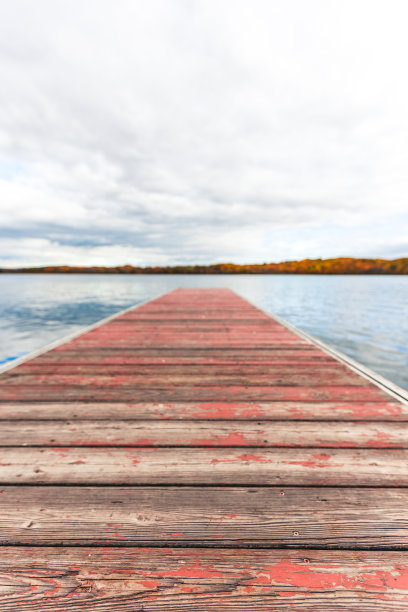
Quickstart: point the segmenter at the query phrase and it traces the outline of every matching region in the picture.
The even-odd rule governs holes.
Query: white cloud
[[[404,74],[408,45],[405,30],[408,6],[401,1],[270,0],[150,0],[89,0],[85,3],[74,0],[0,1],[0,105],[0,223],[1,229],[0,264],[21,265],[44,263],[143,264],[222,261],[269,261],[311,256],[362,255],[406,255],[405,228],[408,222],[407,123],[408,88]],[[39,257],[36,240],[46,240]]]
[[[9,254],[6,260],[7,265],[11,267],[20,265],[21,261],[29,261],[33,266],[56,265],[64,265],[68,260],[73,265],[82,265],[85,259],[88,266],[95,266],[104,265],[107,260],[113,265],[123,265],[132,260],[135,266],[144,263],[147,251],[149,256],[156,261],[157,265],[168,265],[168,260],[166,255],[158,250],[147,248],[142,249],[128,245],[113,245],[93,247],[86,247],[67,245],[62,245],[44,238],[23,238],[16,240],[6,238],[2,241],[4,252]]]

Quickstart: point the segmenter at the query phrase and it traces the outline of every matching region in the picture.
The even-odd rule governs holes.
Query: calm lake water
[[[288,321],[374,370],[404,388],[408,388],[408,276],[296,276],[292,275],[266,276],[233,275],[229,276],[169,275],[145,276],[53,275],[24,275],[0,274],[0,363],[9,361],[133,304],[137,304],[178,287],[229,287],[263,308],[279,315]]]

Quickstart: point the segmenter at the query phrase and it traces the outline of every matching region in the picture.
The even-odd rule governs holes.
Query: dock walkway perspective
[[[0,611],[111,612],[304,611],[408,611],[408,404],[395,394],[227,289],[178,289],[119,315],[0,374]]]

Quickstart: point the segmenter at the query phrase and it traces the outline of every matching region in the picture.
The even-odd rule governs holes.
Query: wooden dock
[[[0,375],[0,611],[190,612],[333,611],[408,611],[408,405],[227,289],[179,289],[123,314]]]

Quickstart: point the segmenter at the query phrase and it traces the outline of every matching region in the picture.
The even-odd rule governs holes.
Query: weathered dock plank
[[[365,387],[365,381],[355,373],[335,370],[321,371],[315,369],[310,372],[295,372],[293,367],[285,371],[258,373],[239,372],[235,373],[226,373],[218,371],[211,373],[200,373],[171,374],[158,370],[153,373],[112,373],[102,372],[97,373],[87,372],[78,374],[70,373],[53,373],[45,372],[30,374],[13,373],[5,374],[3,379],[4,385],[17,386],[21,387],[42,384],[53,386],[61,385],[75,387],[92,385],[96,387],[107,388],[117,387],[124,388],[150,389],[180,386],[186,387],[197,386],[203,387],[214,386],[261,387],[298,386],[303,387],[312,385],[316,387],[337,386],[352,386]]]
[[[255,421],[259,419],[273,421],[279,420],[294,421],[304,420],[315,421],[361,421],[368,422],[373,421],[408,422],[408,406],[392,400],[389,401],[371,402],[359,401],[303,402],[299,401],[285,402],[280,401],[270,402],[166,402],[84,402],[49,401],[0,403],[0,420],[20,420],[29,419],[52,420],[59,419],[82,420],[91,419],[95,421],[108,419],[117,420],[151,419],[156,420],[212,420]]]
[[[224,347],[220,349],[196,347],[185,349],[175,348],[151,347],[113,348],[83,349],[79,350],[71,349],[55,350],[39,355],[27,363],[21,364],[21,368],[40,365],[59,364],[71,365],[75,364],[110,365],[142,364],[159,365],[171,364],[188,365],[192,364],[205,365],[243,365],[252,364],[265,366],[273,365],[282,361],[286,363],[301,362],[310,362],[320,364],[328,362],[333,365],[334,359],[312,345],[299,348],[283,348],[278,345],[267,349],[245,349]]]
[[[150,484],[247,485],[376,486],[408,486],[408,450],[382,449],[332,449],[310,448],[296,449],[288,448],[258,449],[234,448],[134,448],[44,447],[1,447],[0,452],[0,483],[77,484],[124,484],[145,485]]]
[[[163,382],[156,387],[148,387],[117,385],[112,387],[107,385],[103,386],[88,384],[73,386],[68,386],[63,383],[57,385],[38,383],[34,382],[30,385],[11,385],[6,381],[0,386],[0,401],[43,401],[58,402],[63,395],[65,401],[106,401],[113,402],[117,401],[142,402],[181,402],[185,401],[208,402],[220,401],[227,402],[307,401],[312,402],[342,401],[359,402],[385,402],[387,398],[386,394],[374,387],[369,385],[357,387],[352,385],[342,386],[333,386],[329,385],[312,387],[308,386],[258,386],[236,385],[227,386],[220,385],[196,386],[184,384],[180,385],[168,386]]]
[[[300,610],[332,612],[336,610],[363,610],[369,612],[393,612],[407,609],[408,585],[408,561],[405,553],[393,552],[320,551],[193,549],[188,550],[168,549],[137,549],[23,548],[3,548],[0,560],[2,583],[0,590],[0,603],[4,611],[20,609],[25,611],[52,610],[57,612],[90,610],[99,612],[109,609],[133,612],[181,611],[206,612],[213,609],[218,612],[243,611]]]
[[[228,487],[150,487],[1,486],[0,544],[7,545],[104,546],[161,546],[165,545],[180,546],[234,547],[251,546],[267,548],[303,548],[338,549],[352,547],[356,549],[405,549],[408,541],[408,488],[396,488],[264,487],[260,488]]]
[[[0,436],[0,446],[92,446],[115,447],[131,446],[152,447],[289,447],[344,448],[408,448],[408,423],[379,422],[293,421],[252,421],[218,420],[214,422],[203,420],[165,420],[159,423],[154,420],[121,420],[79,420],[67,421],[59,420],[45,421],[37,420],[1,421]]]

